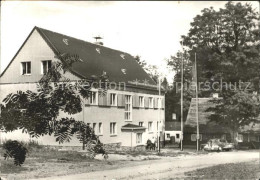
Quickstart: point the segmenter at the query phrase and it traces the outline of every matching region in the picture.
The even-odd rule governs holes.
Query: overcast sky
[[[123,2],[81,1],[74,2],[68,1],[24,1],[5,2],[1,4],[1,72],[4,70],[24,41],[34,26],[37,26],[57,32],[94,43],[93,36],[100,35],[104,37],[103,41],[105,46],[135,55],[140,55],[142,59],[146,60],[148,63],[158,65],[162,64],[164,59],[174,55],[180,48],[180,36],[187,34],[193,19],[203,8],[207,8],[211,6],[216,9],[223,8],[226,2],[219,1],[203,2],[196,1],[190,2],[178,2],[176,1],[168,2],[128,1]],[[249,2],[258,10],[259,2]]]

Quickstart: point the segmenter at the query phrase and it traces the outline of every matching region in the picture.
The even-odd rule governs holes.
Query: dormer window
[[[121,69],[122,73],[125,74],[126,74],[126,69]]]
[[[41,74],[47,74],[48,71],[51,67],[51,60],[45,60],[47,61],[42,61],[41,70]]]
[[[30,75],[31,73],[31,62],[21,62],[21,74],[24,75]]]
[[[67,46],[68,44],[68,39],[64,38],[63,37],[63,41]]]
[[[122,59],[125,59],[125,55],[123,54],[120,55]]]
[[[100,48],[96,48],[96,50],[100,55]]]

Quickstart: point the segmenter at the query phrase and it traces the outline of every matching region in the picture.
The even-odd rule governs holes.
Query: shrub
[[[9,158],[14,158],[14,163],[17,167],[18,165],[21,166],[23,164],[26,158],[26,155],[28,151],[26,147],[22,143],[15,140],[8,140],[3,144],[3,148],[5,151],[4,156],[5,160]]]

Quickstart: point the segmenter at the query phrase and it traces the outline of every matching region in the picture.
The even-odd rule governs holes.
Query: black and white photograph
[[[227,180],[231,179],[252,180],[260,179],[260,1],[36,1],[18,1],[6,0],[0,2],[0,122],[0,180],[178,180],[200,179],[205,180]]]

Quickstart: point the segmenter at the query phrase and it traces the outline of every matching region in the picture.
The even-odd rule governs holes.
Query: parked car
[[[211,139],[207,142],[208,143],[204,145],[203,150],[208,151],[228,151],[234,149],[234,145],[233,143],[229,143],[225,140],[221,139]]]

